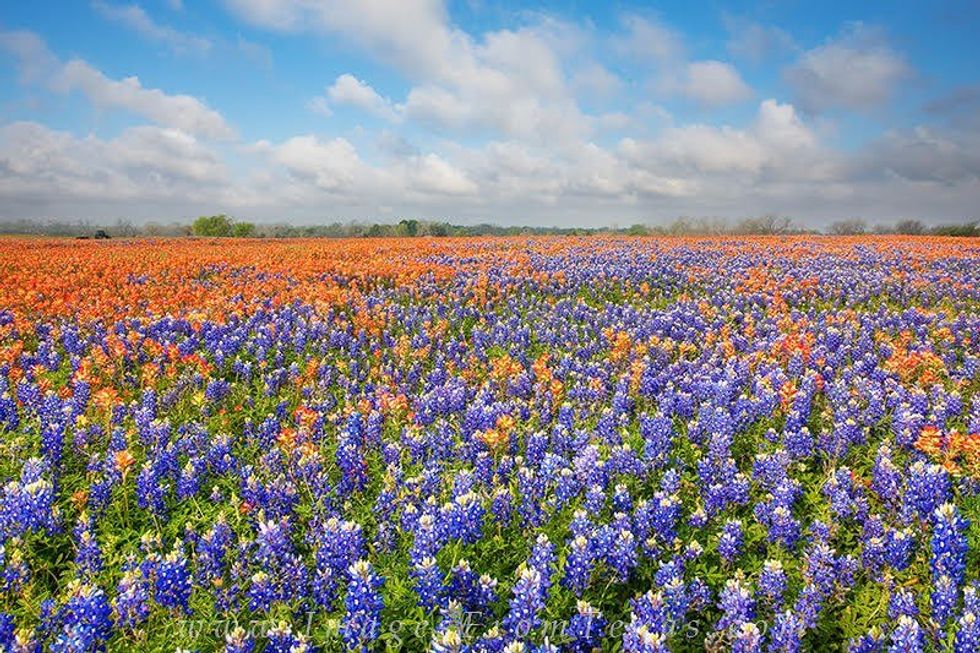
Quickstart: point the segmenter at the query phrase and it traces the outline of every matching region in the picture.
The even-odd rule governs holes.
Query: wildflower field
[[[121,242],[0,239],[0,651],[431,651],[532,653],[558,651],[978,651],[980,621],[980,246],[967,240],[928,238],[589,239],[196,240]]]

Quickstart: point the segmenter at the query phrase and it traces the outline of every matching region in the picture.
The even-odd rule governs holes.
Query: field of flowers
[[[411,651],[532,653],[558,651],[979,651],[980,620],[980,244],[935,238],[590,239],[110,241],[0,239],[0,651]]]

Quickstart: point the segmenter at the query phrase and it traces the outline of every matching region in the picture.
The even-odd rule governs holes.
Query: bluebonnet
[[[345,610],[341,625],[341,635],[348,650],[368,652],[380,633],[380,623],[383,600],[379,591],[384,580],[376,574],[368,561],[359,559],[348,570],[349,579],[348,590],[345,600]]]
[[[776,560],[767,560],[764,564],[758,580],[758,591],[760,596],[765,598],[769,605],[778,608],[782,606],[783,602],[783,595],[786,589],[787,583],[786,573],[780,561]]]
[[[113,609],[117,619],[117,624],[124,629],[133,630],[141,626],[148,618],[150,614],[150,585],[139,569],[128,571],[124,574],[117,587],[116,596],[113,602]]]
[[[564,574],[561,581],[562,585],[574,592],[576,596],[581,596],[588,586],[590,579],[595,558],[589,539],[582,534],[573,539],[569,546],[569,552],[564,567]]]
[[[544,608],[544,601],[545,593],[542,586],[543,582],[541,572],[533,566],[528,565],[521,568],[518,573],[518,578],[513,589],[513,595],[510,601],[508,613],[502,623],[504,630],[514,637],[520,638],[526,636],[541,625],[540,611]]]
[[[587,602],[579,600],[576,606],[576,611],[569,620],[564,633],[569,640],[566,645],[570,653],[589,653],[599,646],[603,638],[606,625],[606,621],[601,612]]]
[[[921,628],[917,621],[912,617],[906,615],[899,617],[891,635],[891,643],[888,649],[889,653],[918,653],[924,650],[924,642],[925,638]]]
[[[744,535],[741,522],[737,520],[729,520],[724,525],[719,540],[718,551],[723,561],[730,564],[740,553],[744,542]]]
[[[56,619],[62,627],[51,644],[51,652],[56,653],[82,653],[90,651],[99,652],[104,651],[112,629],[111,608],[104,592],[96,586],[76,583],[69,588],[69,597],[63,606],[59,608]]]

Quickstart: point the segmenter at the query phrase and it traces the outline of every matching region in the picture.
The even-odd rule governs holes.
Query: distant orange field
[[[916,237],[799,237],[693,238],[523,238],[212,240],[184,239],[98,242],[39,238],[0,238],[0,307],[13,311],[17,316],[64,315],[87,320],[177,314],[219,320],[264,300],[276,305],[297,300],[322,307],[356,300],[362,291],[380,284],[407,285],[422,279],[441,280],[455,275],[459,270],[482,271],[503,265],[546,276],[561,276],[564,270],[536,270],[528,263],[531,253],[552,257],[569,251],[603,252],[625,247],[655,257],[660,252],[679,247],[718,252],[724,257],[758,254],[763,265],[767,256],[815,257],[827,254],[853,259],[866,250],[886,252],[898,246],[910,257],[910,273],[921,262],[977,250],[980,246],[965,239]],[[691,273],[701,272],[695,263]]]

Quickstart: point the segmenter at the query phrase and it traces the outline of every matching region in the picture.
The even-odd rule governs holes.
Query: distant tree
[[[980,237],[980,221],[976,220],[960,224],[952,224],[940,225],[934,228],[929,232],[935,235],[945,236],[968,237]]]
[[[106,231],[111,231],[112,234],[119,237],[132,237],[138,235],[139,232],[132,222],[127,219],[120,218],[112,228]]]
[[[192,226],[193,235],[207,237],[226,237],[232,234],[233,221],[227,216],[222,214],[211,216],[202,216],[195,220]]]
[[[925,226],[921,221],[914,219],[907,219],[898,222],[895,226],[895,233],[907,235],[920,235],[925,233]]]
[[[844,236],[865,234],[867,231],[866,223],[862,219],[856,218],[833,222],[829,227],[829,234]]]
[[[778,235],[788,233],[792,227],[792,222],[790,218],[771,214],[761,216],[745,218],[739,221],[734,229],[734,233],[747,234],[770,235]]]
[[[418,234],[419,226],[419,222],[414,219],[402,219],[398,224],[397,234],[410,237],[414,237]]]
[[[254,224],[249,222],[236,222],[232,225],[231,232],[231,236],[239,238],[247,238],[255,236],[256,228]]]
[[[666,232],[672,235],[681,235],[690,234],[692,231],[691,221],[687,217],[681,216],[673,220],[670,225],[666,228]]]
[[[627,228],[627,232],[626,230],[627,235],[634,236],[645,236],[649,234],[649,231],[646,225],[640,223],[636,223]]]

